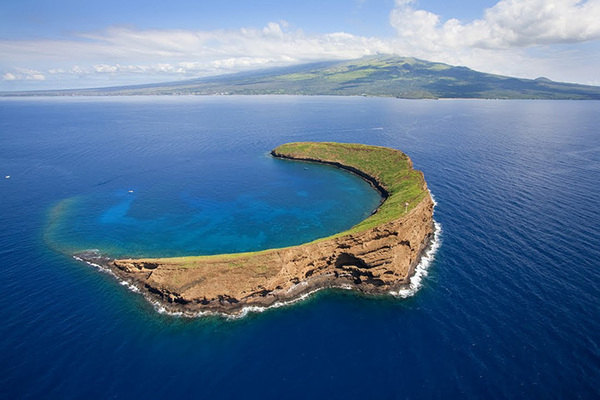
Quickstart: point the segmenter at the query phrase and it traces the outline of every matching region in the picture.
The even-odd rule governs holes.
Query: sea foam
[[[442,242],[442,225],[434,220],[434,237],[429,247],[422,256],[418,265],[416,266],[414,275],[410,279],[409,287],[390,292],[391,295],[401,298],[406,298],[414,296],[423,285],[423,279],[428,275],[428,271]],[[434,215],[437,203],[434,197],[430,190],[430,194],[434,207]]]
[[[409,287],[395,291],[391,291],[390,294],[396,297],[405,298],[414,296],[423,285],[423,280],[428,274],[429,267],[433,261],[438,250],[441,244],[441,224],[434,221],[434,238],[429,248],[422,257],[418,265],[416,266],[414,275],[410,279]]]

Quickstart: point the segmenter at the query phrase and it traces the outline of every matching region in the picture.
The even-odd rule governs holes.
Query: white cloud
[[[380,52],[392,52],[391,47],[383,40],[376,38],[368,38],[341,32],[318,35],[306,35],[302,30],[288,31],[286,21],[268,23],[263,29],[243,28],[236,30],[195,31],[171,30],[137,30],[122,28],[110,28],[102,32],[80,34],[69,41],[59,40],[25,41],[0,41],[0,59],[23,62],[50,63],[55,65],[47,70],[48,75],[57,76],[79,75],[83,77],[92,75],[145,74],[149,76],[169,74],[174,78],[183,78],[267,66],[274,66],[325,59],[350,59]],[[68,65],[76,60],[79,64],[84,62],[88,66]]]
[[[263,28],[262,33],[268,36],[272,36],[280,38],[283,38],[284,34],[282,30],[280,25],[278,23],[270,22],[267,26]]]
[[[318,35],[306,35],[301,31],[286,31],[284,25],[272,22],[262,29],[244,28],[237,30],[195,31],[165,30],[137,30],[121,28],[110,28],[103,32],[82,34],[68,41],[62,40],[0,41],[0,54],[8,59],[25,62],[32,59],[59,62],[71,60],[75,57],[80,60],[110,59],[115,60],[180,60],[239,57],[268,57],[274,59],[289,57],[302,61],[326,57],[335,58],[342,58],[359,56],[386,48],[384,41],[376,38],[367,38],[344,33],[334,33]]]
[[[462,23],[456,19],[450,19],[441,24],[439,16],[428,11],[415,9],[413,0],[396,0],[396,6],[390,15],[390,22],[397,31],[400,39],[405,41],[409,45],[431,50],[446,48],[454,49],[464,47],[491,49],[501,49],[561,43],[574,43],[600,39],[600,0],[503,0],[485,11],[483,18],[467,23]]]
[[[93,67],[95,72],[100,73],[114,73],[118,71],[118,65],[114,66],[115,65],[98,64],[100,65],[94,65]]]
[[[0,40],[0,76],[2,81],[48,80],[64,82],[70,81],[118,83],[183,79],[256,68],[322,60],[349,59],[382,53],[416,57],[458,65],[464,65],[487,72],[527,77],[546,75],[552,79],[596,83],[600,43],[600,0],[501,0],[494,6],[482,12],[482,18],[473,21],[445,20],[430,11],[418,9],[416,0],[396,0],[389,20],[396,32],[396,36],[383,38],[359,36],[346,32],[308,34],[301,30],[292,30],[286,21],[272,22],[261,28],[250,27],[231,30],[141,30],[119,27],[111,27],[102,31],[76,34],[65,40]],[[586,42],[587,50],[581,47]]]
[[[2,75],[1,80],[6,81],[43,81],[47,78],[39,71],[28,69],[21,68],[17,68],[12,72],[7,72]]]
[[[577,51],[577,47],[566,47],[571,44],[597,41],[600,37],[600,0],[502,0],[492,7],[484,11],[482,18],[469,22],[462,22],[456,19],[442,20],[440,16],[425,10],[417,9],[415,0],[396,0],[396,5],[390,15],[390,22],[398,34],[394,44],[395,51],[427,59],[455,64],[464,65],[487,72],[528,77],[547,75],[554,79],[592,83],[594,79],[589,68],[575,62],[565,62],[560,55],[571,58]]]
[[[15,74],[8,72],[2,76],[2,80],[8,81],[12,81],[17,80],[17,76]]]

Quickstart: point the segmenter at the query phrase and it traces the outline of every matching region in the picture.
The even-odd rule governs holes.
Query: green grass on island
[[[393,97],[409,99],[466,98],[497,99],[600,99],[600,87],[557,82],[541,77],[537,79],[525,79],[479,72],[468,68],[406,57],[379,55],[344,61],[326,61],[283,67],[264,69],[182,81],[130,86],[89,89],[55,90],[24,92],[0,92],[0,96],[50,96],[85,95],[316,95]]]
[[[300,142],[281,145],[274,150],[278,154],[293,158],[306,158],[338,163],[342,165],[354,168],[375,179],[388,192],[388,197],[380,207],[377,212],[348,230],[320,240],[325,240],[331,238],[364,231],[399,218],[408,210],[412,209],[427,193],[422,173],[413,169],[411,160],[402,152],[389,148],[357,144],[350,144],[326,142]]]
[[[322,162],[330,162],[353,168],[374,179],[387,193],[387,197],[374,214],[348,230],[303,244],[286,247],[288,248],[297,247],[306,244],[324,241],[356,233],[363,232],[375,227],[397,219],[413,208],[428,194],[422,172],[413,170],[411,161],[405,154],[395,149],[359,144],[351,144],[328,142],[298,142],[281,145],[272,151],[278,155],[294,159],[310,159]],[[236,259],[251,257],[258,259],[264,254],[278,249],[267,249],[262,251],[229,254],[143,259],[145,261],[158,261],[167,264],[185,268],[192,268],[199,265],[195,262],[210,261],[229,262],[231,269],[243,265],[234,263]]]

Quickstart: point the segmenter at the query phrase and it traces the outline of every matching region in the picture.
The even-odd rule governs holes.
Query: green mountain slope
[[[96,89],[34,92],[38,95],[161,95],[188,94],[206,95],[221,94],[240,94],[244,95],[267,94],[321,95],[351,95],[384,96],[404,98],[495,98],[518,99],[600,99],[600,87],[554,82],[544,78],[534,80],[495,75],[478,72],[465,67],[458,67],[406,57],[378,56],[343,62],[325,62],[265,70],[179,82],[149,85]],[[35,94],[31,92],[19,94]]]

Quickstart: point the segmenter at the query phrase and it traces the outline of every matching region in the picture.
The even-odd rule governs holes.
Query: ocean
[[[262,399],[347,398],[568,398],[597,399],[600,392],[600,101],[407,100],[357,97],[234,96],[172,97],[40,98],[0,99],[0,292],[4,297],[0,313],[0,397],[7,399],[153,398]],[[297,244],[346,229],[368,216],[379,203],[379,194],[359,178],[331,167],[272,159],[268,152],[280,144],[294,141],[331,141],[363,143],[401,149],[423,173],[437,204],[434,217],[441,228],[437,249],[415,294],[406,298],[362,296],[346,290],[321,291],[302,302],[233,319],[220,317],[184,318],[163,313],[108,274],[72,258],[72,252],[93,248],[115,256],[169,256],[249,251]]]

